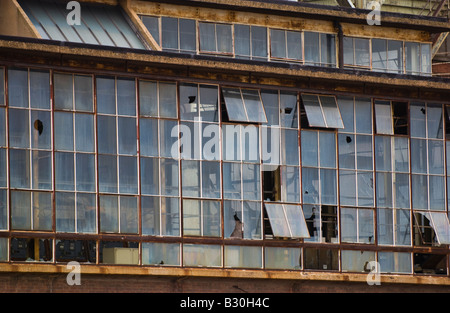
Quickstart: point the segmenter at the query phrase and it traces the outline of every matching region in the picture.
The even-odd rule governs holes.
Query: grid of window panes
[[[151,80],[117,76],[107,76],[11,67],[0,70],[1,81],[3,100],[0,104],[0,226],[2,230],[25,231],[20,238],[2,238],[0,247],[9,247],[10,261],[69,261],[109,263],[116,248],[125,248],[142,257],[139,262],[130,264],[285,269],[332,270],[363,272],[366,261],[379,260],[382,272],[413,273],[412,262],[425,266],[427,257],[444,254],[442,246],[450,243],[450,226],[447,215],[445,146],[448,136],[446,107],[439,103],[390,101],[360,97],[337,97],[338,110],[328,111],[337,120],[342,119],[344,128],[303,125],[304,99],[297,91],[236,88],[247,105],[263,104],[265,123],[229,121],[224,91],[229,87],[213,84]],[[31,231],[64,234],[68,239],[27,238]],[[438,254],[412,253],[414,248],[425,246],[440,249]],[[134,241],[115,241],[113,234],[131,235]],[[380,252],[368,252],[363,248],[375,244],[382,246]],[[432,269],[439,274],[448,273],[445,267]],[[403,252],[392,251],[390,246],[402,246]],[[93,238],[101,233],[101,243]],[[91,240],[81,239],[87,233]],[[252,90],[252,97],[243,97]]]
[[[412,42],[377,38],[344,37],[343,44],[343,56],[344,66],[348,68],[363,68],[370,69],[374,71],[393,73],[419,75],[431,75],[432,71],[431,66],[431,44],[427,43]]]

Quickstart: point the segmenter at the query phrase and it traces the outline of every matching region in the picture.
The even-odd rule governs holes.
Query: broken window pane
[[[411,137],[415,137],[426,138],[426,105],[425,103],[417,102],[411,102],[410,105],[411,133]]]
[[[31,147],[39,149],[51,149],[52,135],[52,130],[51,115],[49,111],[41,111],[34,110],[30,111],[31,125]]]
[[[303,199],[304,203],[319,203],[319,169],[315,168],[308,168],[304,167],[302,170],[302,181]]]
[[[283,127],[294,128],[298,128],[298,121],[297,98],[297,93],[292,93],[280,91],[280,125]]]
[[[351,134],[338,134],[339,158],[339,167],[346,169],[356,169],[355,162],[355,136]]]
[[[268,215],[274,237],[302,238],[309,237],[308,231],[301,207],[299,206],[288,205],[278,204],[272,204],[266,203],[265,206]]]

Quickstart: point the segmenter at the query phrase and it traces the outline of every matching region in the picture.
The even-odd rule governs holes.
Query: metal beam
[[[440,34],[437,38],[433,44],[432,49],[432,58],[434,58],[436,54],[448,36],[449,32],[442,32],[444,33],[440,33]]]

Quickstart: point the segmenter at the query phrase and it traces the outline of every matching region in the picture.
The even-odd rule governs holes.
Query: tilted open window
[[[450,223],[448,217],[445,212],[421,212],[417,211],[414,216],[415,217],[416,237],[415,242],[419,245],[430,245],[437,244],[441,245],[446,244],[450,244]]]
[[[338,128],[344,128],[344,126],[339,108],[336,99],[336,97],[328,95],[324,95],[302,94],[302,100],[309,124],[310,127]]]
[[[241,122],[267,123],[267,120],[264,108],[261,99],[260,91],[252,89],[228,88],[223,88],[222,91],[228,116],[230,121]]]
[[[296,238],[309,238],[310,236],[303,213],[301,206],[297,205],[291,205],[270,203],[266,203],[265,208],[269,219],[273,234],[275,237]]]

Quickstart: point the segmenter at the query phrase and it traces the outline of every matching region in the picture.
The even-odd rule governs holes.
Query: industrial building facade
[[[353,8],[336,8],[292,1],[203,0],[181,1],[80,1],[67,7],[68,1],[46,0],[10,0],[1,2],[0,47],[0,274],[6,281],[4,291],[10,291],[16,277],[26,277],[45,287],[55,277],[65,282],[69,261],[81,264],[82,286],[70,286],[61,282],[58,290],[89,290],[89,283],[97,280],[98,291],[107,291],[111,284],[131,276],[140,283],[141,291],[159,291],[154,287],[144,288],[146,279],[179,286],[186,280],[198,281],[183,291],[215,291],[244,284],[247,291],[295,291],[298,282],[315,290],[402,290],[450,290],[449,263],[450,225],[448,215],[450,195],[450,80],[433,75],[434,37],[450,30],[447,18],[421,17],[382,12],[380,25],[367,25],[366,16],[370,11]],[[375,263],[380,286],[370,286],[367,275],[374,274]]]

